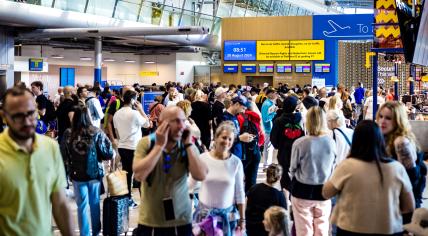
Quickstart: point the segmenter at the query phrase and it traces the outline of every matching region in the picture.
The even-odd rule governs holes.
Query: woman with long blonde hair
[[[310,108],[306,116],[306,128],[308,135],[298,139],[293,143],[291,155],[290,175],[292,180],[291,185],[291,201],[293,209],[293,213],[296,230],[296,234],[300,236],[311,236],[315,235],[320,236],[329,234],[329,218],[331,210],[331,201],[323,199],[322,192],[323,184],[327,181],[332,172],[335,160],[336,152],[336,146],[333,139],[329,136],[326,130],[326,119],[323,109],[318,106]]]
[[[388,101],[381,106],[376,116],[376,120],[385,138],[387,154],[402,163],[406,170],[412,183],[414,196],[415,197],[416,207],[420,207],[422,200],[422,194],[425,187],[425,182],[426,168],[422,160],[418,160],[418,152],[421,151],[415,136],[412,131],[404,105],[393,101]]]

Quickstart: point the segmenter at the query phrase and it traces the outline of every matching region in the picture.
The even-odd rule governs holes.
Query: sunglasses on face
[[[25,113],[21,113],[11,114],[6,113],[14,122],[19,123],[23,123],[28,118],[35,119],[37,114],[36,110],[32,110]]]

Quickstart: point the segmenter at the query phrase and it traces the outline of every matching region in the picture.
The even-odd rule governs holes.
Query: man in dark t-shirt
[[[51,103],[43,93],[43,83],[40,81],[34,81],[31,85],[31,90],[36,97],[36,100],[38,112],[41,120],[48,126],[49,122],[54,120],[55,118],[55,111],[52,102]]]
[[[61,142],[63,134],[64,133],[66,129],[71,128],[71,123],[74,113],[74,106],[78,105],[74,101],[72,97],[72,92],[73,88],[70,86],[66,86],[63,91],[64,95],[64,99],[59,105],[56,111],[56,115],[58,122],[58,141]]]

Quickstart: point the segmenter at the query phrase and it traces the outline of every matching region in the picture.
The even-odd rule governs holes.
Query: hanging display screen
[[[277,73],[291,73],[292,71],[292,65],[290,64],[278,64],[276,65],[277,71]]]
[[[224,41],[224,61],[249,61],[256,60],[256,41]]]
[[[242,64],[241,67],[241,72],[244,73],[256,73],[257,69],[256,71],[256,64]]]
[[[295,72],[298,73],[310,73],[311,71],[311,64],[296,64],[295,67]]]
[[[238,65],[236,64],[224,64],[223,71],[225,73],[237,73],[238,71]]]

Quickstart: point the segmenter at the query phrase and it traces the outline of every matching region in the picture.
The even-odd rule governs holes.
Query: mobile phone
[[[187,138],[190,134],[190,130],[187,129],[183,131],[182,136],[182,140],[186,140]]]
[[[164,212],[165,218],[166,221],[173,220],[175,219],[175,215],[173,203],[173,199],[171,198],[164,198],[163,201]]]

